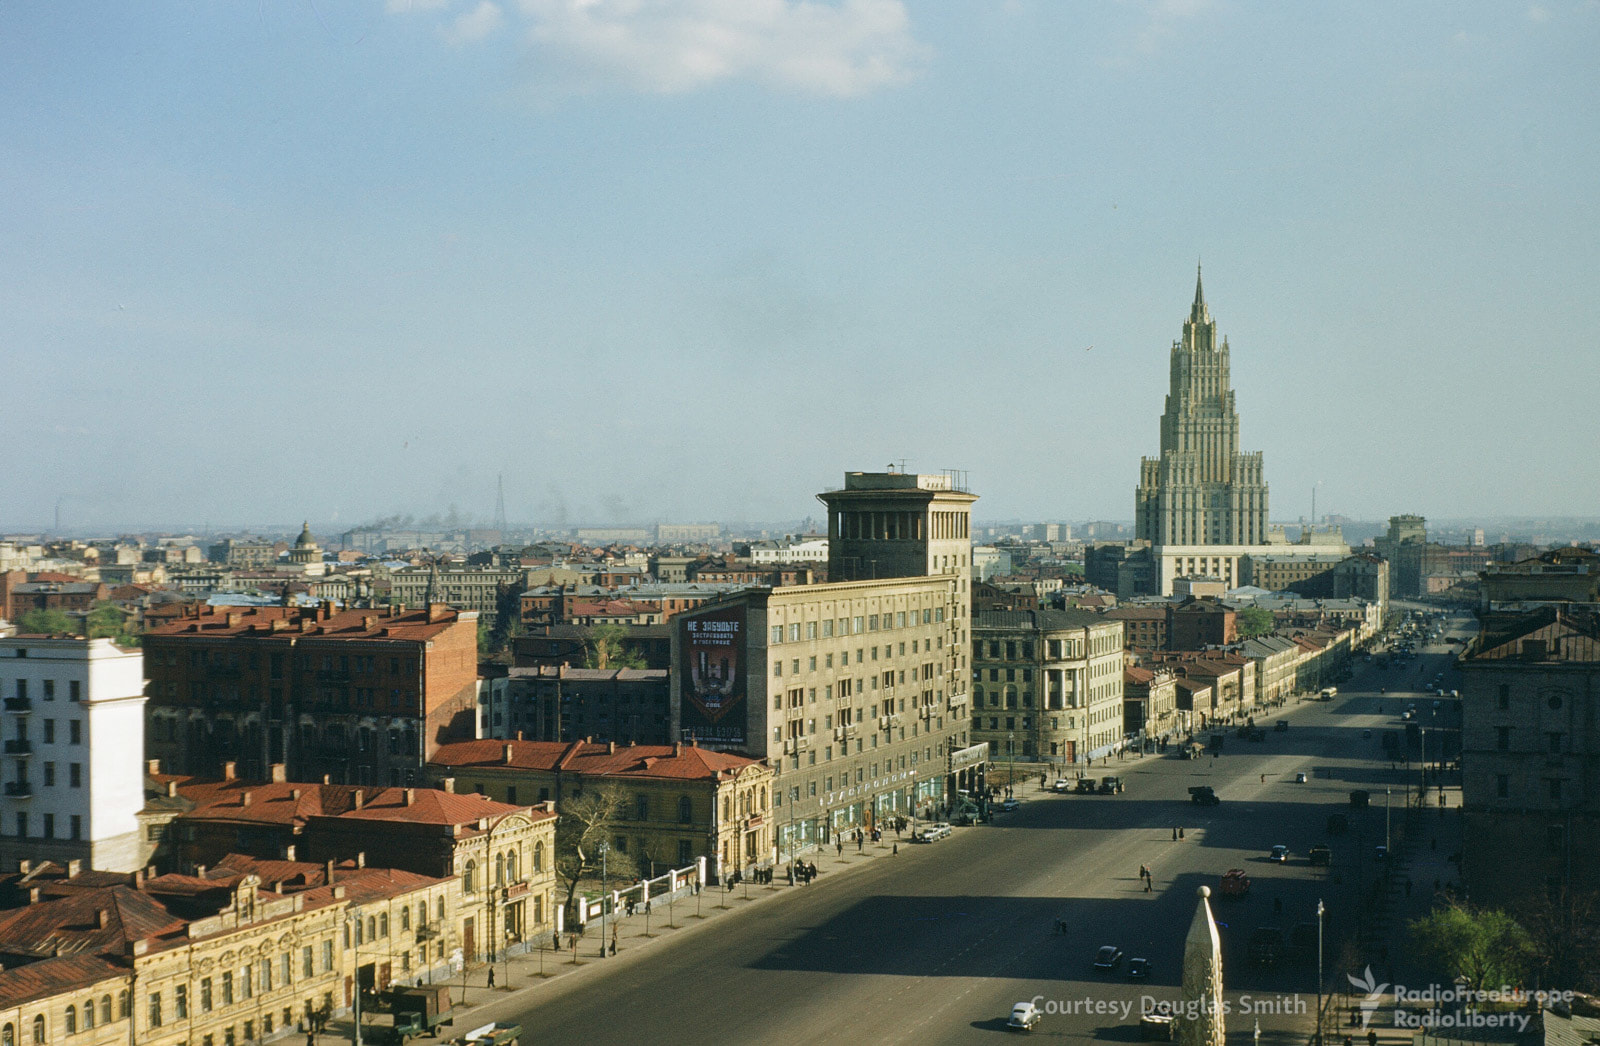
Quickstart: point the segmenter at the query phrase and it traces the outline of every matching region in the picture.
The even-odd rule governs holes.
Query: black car
[[[1142,958],[1134,958],[1129,961],[1125,976],[1130,980],[1147,980],[1150,974],[1151,966],[1149,960]]]
[[[1099,948],[1093,963],[1094,969],[1101,971],[1111,971],[1119,966],[1123,958],[1123,952],[1114,946],[1107,945]]]

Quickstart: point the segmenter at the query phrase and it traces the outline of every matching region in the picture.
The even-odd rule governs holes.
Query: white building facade
[[[118,647],[112,640],[21,635],[0,639],[0,763],[4,773],[0,796],[0,867],[10,867],[18,860],[82,861],[84,866],[106,871],[132,871],[142,865],[137,815],[144,804],[144,681],[142,652]]]

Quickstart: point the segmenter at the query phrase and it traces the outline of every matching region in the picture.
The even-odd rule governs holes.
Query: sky
[[[1168,363],[1203,260],[1207,302],[1231,349],[1244,449],[1263,451],[1275,520],[1332,512],[1357,518],[1596,515],[1595,315],[1600,293],[1600,0],[1306,4],[1203,0],[324,0],[200,3],[0,5],[0,366],[11,449],[0,477],[0,532],[63,527],[229,526],[306,517],[338,528],[397,513],[492,516],[499,477],[512,523],[800,519],[850,470],[966,470],[981,519],[1130,519],[1140,456],[1156,454]]]

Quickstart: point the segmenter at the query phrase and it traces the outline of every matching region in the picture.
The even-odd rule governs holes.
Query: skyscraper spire
[[[1206,321],[1207,314],[1206,304],[1204,299],[1201,266],[1197,259],[1197,276],[1195,296],[1191,311],[1191,321],[1198,323]]]

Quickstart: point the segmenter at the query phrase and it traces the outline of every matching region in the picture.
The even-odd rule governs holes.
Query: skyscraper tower
[[[1225,338],[1218,344],[1215,323],[1210,316],[1198,268],[1195,297],[1180,340],[1173,343],[1170,358],[1170,388],[1160,426],[1160,458],[1142,458],[1140,483],[1136,495],[1136,536],[1158,546],[1255,546],[1267,543],[1268,499],[1261,452],[1239,452],[1239,419],[1230,380],[1229,346]]]

